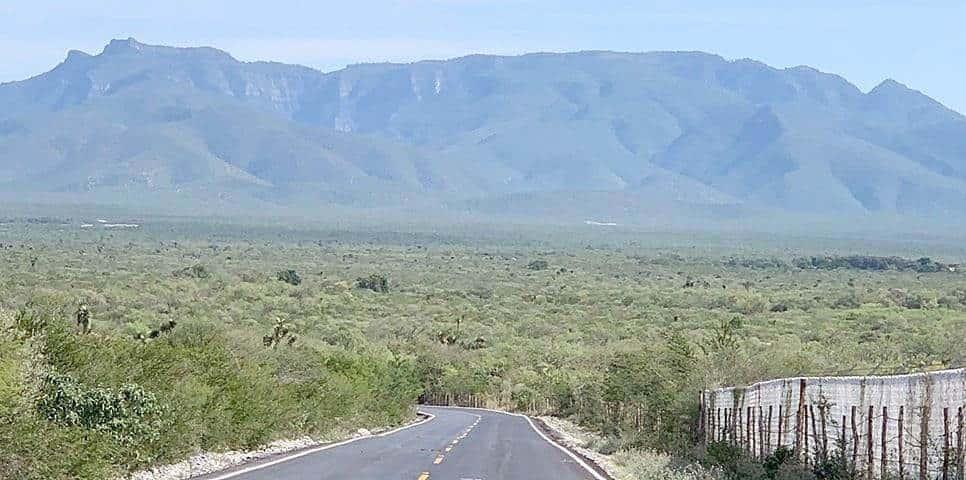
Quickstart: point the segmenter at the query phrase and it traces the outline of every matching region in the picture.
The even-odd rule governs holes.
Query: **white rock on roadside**
[[[274,441],[260,449],[249,451],[232,451],[216,453],[205,452],[195,455],[184,461],[173,464],[161,466],[127,475],[116,480],[186,480],[203,475],[228,469],[271,456],[318,446],[337,441],[371,436],[376,432],[387,432],[391,427],[385,426],[375,428],[371,430],[362,428],[353,433],[346,433],[319,441],[307,436],[296,439]],[[420,416],[412,420],[418,421]]]
[[[273,455],[279,454],[320,445],[321,443],[309,437],[303,437],[298,439],[275,441],[261,449],[250,451],[232,451],[217,453],[201,453],[181,462],[135,473],[123,478],[130,480],[185,480],[202,475],[219,471]]]

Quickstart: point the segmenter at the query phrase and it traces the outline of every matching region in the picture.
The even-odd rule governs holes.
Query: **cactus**
[[[78,308],[74,315],[76,324],[81,334],[89,334],[92,328],[89,307],[85,304],[81,304]]]
[[[275,349],[284,342],[289,346],[293,346],[297,340],[297,336],[291,333],[292,328],[290,324],[284,322],[279,318],[277,318],[274,326],[272,332],[268,335],[263,336],[263,345]]]

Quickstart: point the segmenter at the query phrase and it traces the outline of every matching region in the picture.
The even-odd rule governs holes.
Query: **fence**
[[[966,368],[922,374],[870,377],[809,377],[768,381],[742,388],[725,388],[702,393],[699,435],[706,442],[727,442],[740,447],[762,459],[780,447],[795,449],[802,461],[810,463],[826,460],[834,455],[841,455],[867,478],[964,480],[964,406],[966,402]]]

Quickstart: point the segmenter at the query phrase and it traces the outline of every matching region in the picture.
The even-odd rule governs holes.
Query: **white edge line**
[[[565,447],[561,445],[546,435],[537,427],[529,416],[521,414],[503,411],[484,408],[449,406],[440,406],[424,405],[428,408],[457,409],[486,411],[495,413],[525,418],[530,426],[541,438],[567,455],[574,460],[597,480],[608,480],[608,478],[602,475],[595,469],[589,465],[580,457]]]
[[[224,480],[293,460],[298,458],[316,453],[362,440],[377,437],[383,437],[391,435],[407,429],[421,425],[433,420],[436,416],[426,412],[419,411],[418,413],[427,417],[422,420],[374,435],[357,437],[335,443],[329,444],[283,457],[269,462],[255,465],[233,472],[211,478],[208,480]]]

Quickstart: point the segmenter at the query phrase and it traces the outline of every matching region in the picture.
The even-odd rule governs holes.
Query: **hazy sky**
[[[264,59],[303,64],[325,70],[337,69],[349,63],[444,58],[473,53],[515,54],[524,52],[605,49],[628,51],[673,50],[702,50],[733,58],[754,58],[778,67],[806,65],[842,75],[866,91],[888,77],[925,92],[960,112],[966,112],[966,2],[950,0],[925,1],[909,0],[688,1],[534,0],[361,0],[328,1],[182,0],[151,1],[105,0],[0,0],[0,81],[17,80],[45,71],[63,59],[70,48],[97,53],[109,39],[133,36],[145,43],[216,46],[243,60]]]

